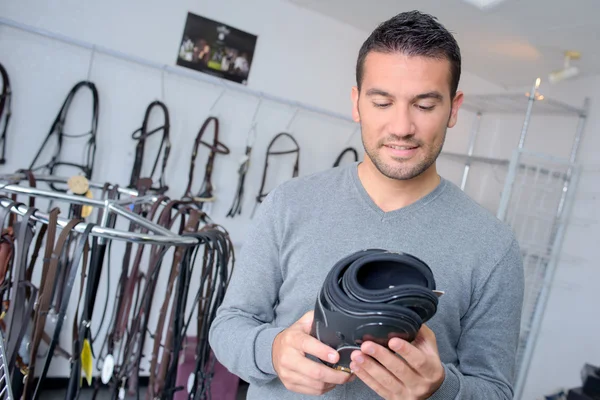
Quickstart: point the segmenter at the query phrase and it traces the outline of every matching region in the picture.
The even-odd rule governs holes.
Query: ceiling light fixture
[[[482,10],[487,10],[495,6],[505,0],[463,0],[468,3],[469,3]]]
[[[577,60],[581,58],[581,53],[577,51],[566,51],[565,54],[564,65],[563,69],[551,72],[548,76],[549,81],[554,84],[559,82],[563,80],[569,79],[579,75],[579,68],[570,65],[570,60]]]

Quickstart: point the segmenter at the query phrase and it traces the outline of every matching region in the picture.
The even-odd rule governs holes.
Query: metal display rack
[[[93,224],[89,235],[98,237],[101,244],[111,240],[117,240],[135,243],[161,245],[166,247],[173,246],[196,246],[201,244],[199,238],[179,235],[145,218],[130,211],[125,207],[132,204],[153,204],[160,200],[156,195],[139,196],[137,191],[127,188],[117,188],[120,194],[129,197],[118,200],[95,200],[83,196],[19,185],[21,181],[28,181],[27,174],[0,175],[0,193],[7,193],[18,194],[30,197],[50,199],[54,201],[64,202],[71,205],[81,205],[92,206],[103,213],[99,224]],[[2,332],[0,332],[0,400],[12,400],[11,379],[4,350],[6,345]],[[141,233],[109,228],[111,214],[124,218],[140,227],[147,229],[149,233]],[[5,197],[0,197],[0,207],[6,208],[12,213],[23,216],[28,212],[29,207],[22,203],[12,201]],[[58,183],[65,184],[69,182],[68,178],[44,175],[35,175],[36,182]],[[50,222],[49,215],[36,209],[31,216],[31,220],[45,224]],[[88,226],[88,222],[80,222],[71,229],[82,234]],[[61,229],[66,227],[70,220],[58,217],[57,227]],[[105,185],[95,182],[88,182],[90,188],[96,189],[105,188]],[[166,205],[163,200],[159,205]],[[109,190],[113,185],[108,185]]]
[[[9,370],[6,359],[4,336],[0,331],[0,400],[14,400],[10,382]]]
[[[525,292],[521,323],[521,333],[517,356],[517,379],[515,387],[515,399],[521,399],[556,268],[558,264],[564,234],[569,220],[570,208],[577,185],[578,171],[577,157],[589,109],[589,99],[585,100],[581,108],[574,107],[538,94],[540,83],[538,78],[528,94],[508,94],[476,95],[467,97],[462,107],[477,114],[470,135],[467,154],[441,153],[444,157],[465,162],[460,189],[465,190],[470,171],[475,163],[507,167],[507,172],[496,213],[497,218],[509,225],[514,231],[521,248],[525,275]],[[526,111],[518,143],[511,160],[477,156],[473,153],[482,118],[485,114],[518,115]],[[569,158],[563,158],[524,149],[531,119],[534,115],[578,118]]]

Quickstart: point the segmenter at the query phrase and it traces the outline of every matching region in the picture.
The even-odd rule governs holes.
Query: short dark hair
[[[457,42],[453,36],[443,25],[438,22],[436,17],[417,11],[401,13],[382,23],[373,31],[363,44],[359,52],[356,68],[357,87],[360,91],[364,72],[365,59],[370,52],[378,52],[385,53],[400,52],[409,56],[421,56],[448,60],[451,65],[451,76],[450,87],[451,99],[455,96],[459,83],[461,71],[461,58],[460,49]]]

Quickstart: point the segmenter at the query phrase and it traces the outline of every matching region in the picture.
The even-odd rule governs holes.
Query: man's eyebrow
[[[366,96],[380,96],[393,98],[394,96],[390,93],[385,91],[385,90],[374,88],[372,88],[368,90],[367,89]]]
[[[440,93],[436,91],[430,91],[432,92],[423,93],[418,95],[414,97],[415,100],[428,99],[435,99],[441,101],[443,100],[443,95]]]

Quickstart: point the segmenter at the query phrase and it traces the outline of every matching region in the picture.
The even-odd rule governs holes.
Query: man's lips
[[[412,145],[396,144],[387,144],[383,146],[395,157],[400,157],[404,158],[409,157],[415,154],[419,146]]]

